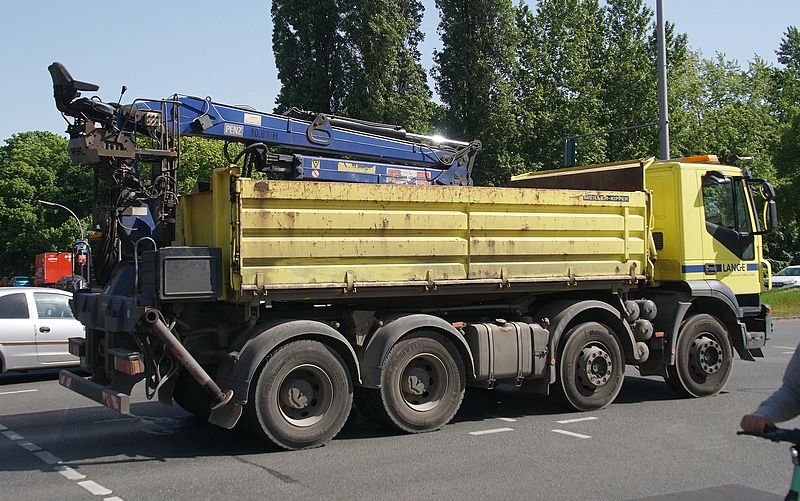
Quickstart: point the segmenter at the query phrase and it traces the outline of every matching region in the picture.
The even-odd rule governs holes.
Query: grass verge
[[[774,290],[763,293],[761,299],[762,303],[771,305],[774,317],[783,318],[800,317],[800,288],[796,288],[785,290]]]

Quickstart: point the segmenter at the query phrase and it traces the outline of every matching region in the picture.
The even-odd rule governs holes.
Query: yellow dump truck
[[[558,394],[568,406],[581,410],[596,410],[612,403],[622,387],[624,365],[635,365],[643,375],[660,375],[680,394],[699,397],[719,393],[730,375],[734,349],[744,360],[759,356],[770,331],[769,309],[758,301],[764,283],[769,283],[769,267],[762,254],[761,235],[773,222],[758,205],[769,189],[741,169],[710,163],[658,162],[651,160],[533,173],[514,178],[509,187],[404,186],[243,178],[236,166],[215,170],[211,184],[179,201],[174,249],[219,249],[219,255],[167,255],[141,249],[139,276],[149,276],[152,265],[163,278],[161,295],[185,299],[174,313],[183,344],[216,383],[251,414],[250,424],[286,449],[318,445],[336,435],[349,414],[353,396],[361,412],[410,433],[438,429],[456,415],[467,385],[490,387],[503,382],[533,392]],[[213,401],[187,371],[181,371],[158,391],[196,414],[208,415]],[[133,346],[94,359],[81,349],[87,368],[110,359],[109,384],[127,370],[130,383],[145,373],[147,347]],[[78,298],[79,314],[91,327],[86,341],[115,330],[107,315],[122,316],[113,304]],[[216,292],[213,301],[186,301],[198,288],[184,278],[199,269],[220,270],[198,279]],[[125,392],[91,388],[82,392],[119,410],[126,410]],[[62,381],[76,390],[91,383],[65,374]],[[143,278],[136,287],[149,287]]]
[[[393,126],[293,110],[293,116],[274,115],[188,96],[121,106],[79,96],[98,87],[75,80],[56,62],[50,68],[58,110],[75,121],[68,127],[70,159],[94,167],[95,224],[102,234],[93,239],[91,264],[102,291],[75,294],[74,310],[86,329],[86,339],[70,339],[70,349],[91,377],[61,372],[61,384],[115,410],[130,413],[129,394],[141,382],[148,397],[173,402],[221,427],[245,426],[283,449],[321,446],[340,432],[354,404],[368,417],[407,432],[428,432],[446,425],[460,408],[466,386],[512,385],[525,391],[557,395],[569,409],[598,410],[612,403],[620,391],[626,364],[646,375],[659,375],[680,395],[699,397],[718,394],[730,376],[734,352],[747,361],[759,356],[770,332],[770,311],[759,299],[770,274],[760,236],[776,225],[774,191],[768,182],[753,178],[747,169],[722,165],[707,156],[673,161],[644,160],[532,173],[514,177],[508,187],[472,187],[470,172],[481,143],[415,135]],[[176,195],[181,166],[180,139],[184,134],[224,140],[229,161],[186,197]],[[226,146],[239,144],[235,156]]]

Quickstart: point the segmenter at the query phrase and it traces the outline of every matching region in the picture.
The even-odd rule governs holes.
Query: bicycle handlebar
[[[737,435],[750,435],[770,440],[774,442],[789,442],[794,444],[800,446],[800,429],[785,429],[772,426],[768,428],[763,432],[747,432],[741,430],[737,431]]]

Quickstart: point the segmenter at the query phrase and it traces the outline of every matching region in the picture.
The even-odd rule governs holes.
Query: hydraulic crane
[[[173,241],[181,138],[191,136],[225,141],[225,151],[230,164],[241,164],[243,176],[250,177],[255,172],[297,180],[419,185],[471,185],[471,170],[481,146],[480,141],[465,142],[410,133],[401,127],[294,109],[286,116],[213,102],[210,98],[175,95],[168,99],[153,100],[137,99],[127,105],[104,102],[96,97],[82,97],[81,92],[96,92],[99,86],[74,79],[61,63],[56,62],[47,67],[52,78],[57,109],[75,120],[68,126],[70,158],[74,163],[92,165],[95,171],[95,221],[103,236],[102,248],[96,253],[95,270],[102,285],[110,278],[113,268],[126,257],[136,253],[136,242],[149,237],[157,248]],[[228,146],[234,143],[242,145],[235,156],[228,154]]]

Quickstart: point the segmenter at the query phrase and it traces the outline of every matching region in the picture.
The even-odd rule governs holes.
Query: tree
[[[413,131],[429,131],[432,113],[431,92],[427,85],[426,75],[420,61],[419,43],[425,38],[420,27],[424,8],[419,0],[348,0],[342,26],[354,63],[350,70],[351,89],[345,100],[345,113],[349,116],[377,122],[400,124]]]
[[[602,69],[604,65],[603,11],[596,0],[544,0],[538,3],[535,15],[524,3],[519,7],[517,20],[522,39],[518,51],[520,63],[516,81],[516,94],[519,101],[519,114],[521,143],[526,167],[559,167],[564,139],[569,135],[599,133],[604,127],[602,95]],[[605,160],[605,136],[599,135],[581,139],[580,144],[581,163],[597,163]]]
[[[775,167],[778,175],[782,178],[781,189],[779,193],[782,203],[782,212],[794,221],[800,221],[800,30],[791,25],[786,32],[777,51],[778,61],[783,67],[775,72],[776,97],[775,102],[777,115],[780,122],[780,130],[775,153]]]
[[[424,8],[419,0],[337,0],[333,2],[272,0],[273,46],[278,74],[282,87],[277,99],[277,112],[282,113],[293,107],[319,112],[339,114],[376,122],[397,123],[417,131],[428,131],[433,110],[425,73],[420,63],[419,43],[425,38],[420,28]]]
[[[68,159],[66,139],[48,132],[26,132],[13,135],[0,150],[0,274],[31,274],[33,270],[33,256],[39,252],[72,249],[79,234],[78,226],[70,214],[63,210],[58,210],[36,203],[38,199],[53,201],[67,206],[83,219],[82,223],[85,229],[90,222],[92,171],[84,167],[72,165]]]
[[[448,128],[451,133],[462,139],[480,139],[483,143],[483,151],[478,155],[473,174],[476,183],[500,185],[505,184],[509,176],[522,170],[522,163],[517,142],[518,130],[514,114],[513,81],[516,70],[516,47],[520,38],[515,19],[515,10],[510,0],[478,0],[467,2],[460,0],[435,0],[441,16],[438,30],[444,47],[434,54],[434,73],[439,95],[446,107]]]
[[[341,0],[324,1],[316,0],[272,0],[273,34],[272,38],[278,77],[282,84],[276,103],[276,112],[283,113],[292,107],[296,107],[317,112],[334,113],[340,112],[350,88],[350,70],[353,64],[347,45],[346,34],[342,32],[343,4]]]

